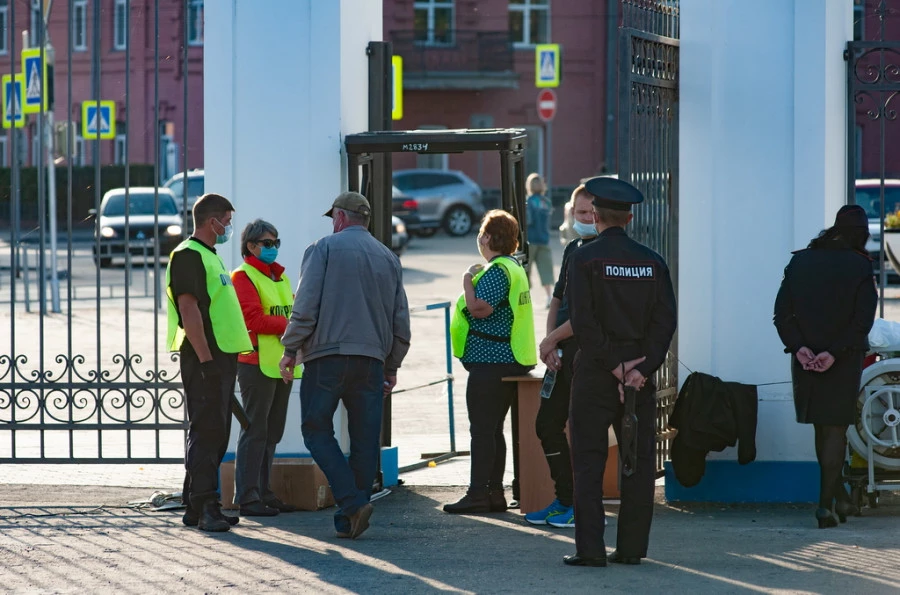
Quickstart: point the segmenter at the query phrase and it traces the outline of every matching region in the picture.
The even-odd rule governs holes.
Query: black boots
[[[490,512],[506,512],[508,508],[503,489],[496,490],[492,488],[489,493],[489,500]]]
[[[199,516],[198,527],[201,530],[211,532],[225,532],[229,530],[231,525],[221,511],[218,502],[214,499],[209,499],[204,502]]]
[[[485,490],[477,492],[470,490],[462,499],[455,503],[444,505],[443,510],[448,513],[457,514],[488,513],[492,511],[490,494]]]

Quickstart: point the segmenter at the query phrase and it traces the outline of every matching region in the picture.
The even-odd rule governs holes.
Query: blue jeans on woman
[[[369,501],[380,454],[380,437],[383,403],[384,366],[382,361],[362,356],[333,355],[305,362],[302,381],[300,386],[302,430],[305,445],[328,479],[335,499],[341,510],[334,520],[336,525],[354,513]],[[334,435],[333,417],[341,401],[348,413],[348,431],[350,439],[350,457],[346,459]]]

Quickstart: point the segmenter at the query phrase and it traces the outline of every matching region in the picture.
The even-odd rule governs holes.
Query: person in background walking
[[[574,211],[573,229],[580,236],[566,245],[559,274],[547,318],[547,336],[541,341],[539,349],[540,357],[550,371],[556,371],[555,381],[549,398],[542,398],[536,420],[535,428],[543,449],[555,487],[556,498],[544,509],[526,514],[524,519],[531,524],[540,525],[548,524],[563,528],[575,527],[573,500],[573,478],[569,444],[565,429],[568,420],[573,361],[577,349],[569,317],[568,300],[566,296],[567,271],[572,253],[583,245],[595,239],[597,234],[593,221],[592,195],[586,192],[584,185],[579,185],[572,193],[571,203]]]
[[[282,339],[284,354],[279,364],[285,382],[292,380],[294,367],[300,359],[304,364],[304,377],[300,387],[302,431],[306,446],[328,479],[339,508],[334,517],[336,536],[356,539],[368,528],[373,509],[369,502],[379,460],[383,399],[397,383],[397,371],[410,346],[410,317],[399,259],[367,231],[372,208],[366,198],[357,192],[343,192],[324,215],[332,218],[333,234],[310,245],[304,255],[291,317]],[[350,446],[349,462],[345,457],[334,435],[333,418],[339,403],[343,403],[347,411]]]
[[[168,307],[167,347],[171,351],[178,351],[189,426],[185,449],[186,474],[182,499],[187,508],[182,520],[186,526],[197,526],[203,531],[223,532],[239,522],[237,518],[221,514],[219,499],[219,467],[230,440],[231,412],[237,366],[237,354],[253,349],[231,278],[214,246],[229,242],[233,232],[231,223],[234,207],[224,196],[205,193],[193,206],[194,233],[171,253],[166,272]]]
[[[554,281],[552,255],[550,244],[550,219],[552,212],[552,203],[545,195],[547,189],[543,179],[538,173],[531,173],[526,180],[526,189],[529,195],[527,199],[527,236],[529,251],[529,261],[527,273],[530,283],[531,262],[536,264],[540,281],[546,293],[546,307],[550,308]]]
[[[507,504],[503,490],[503,480],[506,458],[506,444],[504,434],[504,420],[517,391],[515,383],[502,381],[502,377],[523,375],[537,363],[533,314],[527,277],[523,267],[513,255],[518,247],[519,228],[516,219],[503,210],[491,210],[484,216],[477,240],[478,250],[488,265],[474,264],[463,274],[463,294],[458,298],[451,322],[452,349],[468,372],[466,399],[471,435],[471,461],[470,484],[466,495],[456,503],[443,506],[445,512],[459,514],[507,511]]]
[[[276,447],[283,435],[292,384],[280,381],[279,361],[283,351],[280,338],[286,329],[293,302],[293,288],[281,265],[276,260],[281,242],[276,229],[271,223],[258,219],[247,225],[241,235],[241,251],[244,261],[232,274],[232,281],[238,296],[246,325],[253,345],[253,351],[238,355],[237,375],[244,407],[250,422],[249,429],[241,429],[236,452],[234,503],[239,505],[242,516],[273,516],[281,512],[293,512],[296,508],[281,501],[270,488],[270,474]],[[300,377],[300,371],[298,367],[293,375]]]
[[[774,308],[774,323],[787,353],[791,354],[794,401],[797,423],[814,424],[816,453],[820,469],[820,498],[816,516],[819,528],[835,527],[838,522],[834,514],[842,521],[858,512],[843,484],[842,469],[845,458],[847,427],[856,422],[858,397],[864,355],[868,348],[868,335],[875,318],[877,299],[872,262],[864,249],[869,236],[867,214],[859,205],[846,205],[838,211],[833,227],[822,231],[805,249],[795,252],[785,270]]]

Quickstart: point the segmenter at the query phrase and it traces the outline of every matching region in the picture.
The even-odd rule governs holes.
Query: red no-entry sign
[[[538,114],[542,121],[547,122],[552,121],[555,116],[557,109],[557,98],[555,92],[551,89],[544,89],[539,92],[537,102]]]

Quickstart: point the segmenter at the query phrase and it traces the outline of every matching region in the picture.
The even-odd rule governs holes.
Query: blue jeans
[[[384,366],[381,361],[369,357],[334,355],[306,362],[300,387],[302,430],[305,445],[328,479],[341,516],[350,516],[368,502],[375,477],[380,453],[380,435],[383,401]],[[345,458],[334,435],[333,418],[339,402],[343,402],[348,414],[348,431],[350,439],[350,459]]]

